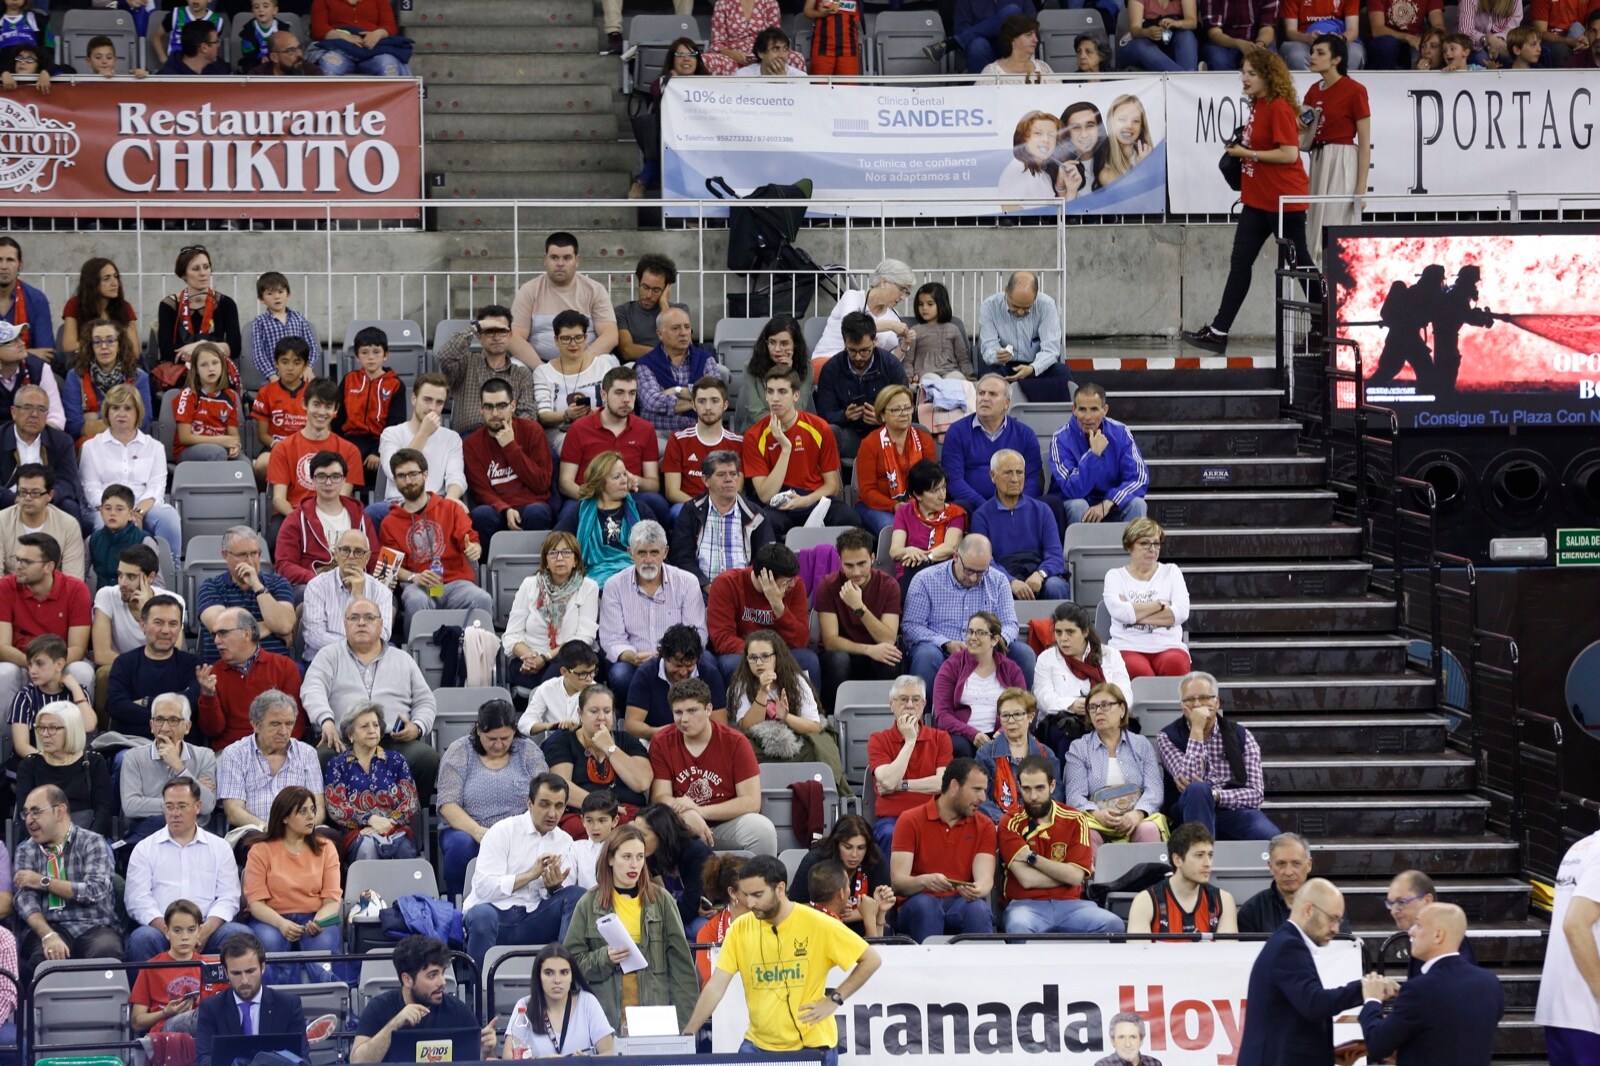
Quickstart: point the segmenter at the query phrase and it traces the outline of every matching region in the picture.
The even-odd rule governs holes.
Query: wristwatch
[[[825,988],[825,995],[836,1005],[841,1007],[844,1003],[844,998],[836,988]]]
[[[1031,867],[1036,866],[1037,864],[1038,858],[1037,854],[1030,851],[1024,861]]]
[[[51,878],[47,876],[42,876],[40,884],[40,891],[50,892]]]
[[[855,615],[859,618],[865,617],[866,611],[865,606],[864,607],[856,608],[854,610]]]

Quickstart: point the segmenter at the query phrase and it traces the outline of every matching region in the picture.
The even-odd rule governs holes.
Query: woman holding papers
[[[633,1006],[674,1005],[680,1028],[688,1021],[698,994],[698,982],[676,901],[648,876],[644,838],[638,829],[630,825],[617,828],[602,849],[597,864],[597,886],[584,895],[575,908],[565,942],[613,1028],[625,1034],[623,1008]]]

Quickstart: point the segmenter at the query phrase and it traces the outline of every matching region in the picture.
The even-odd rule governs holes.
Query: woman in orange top
[[[269,952],[310,951],[340,952],[342,939],[339,918],[341,909],[340,860],[337,849],[316,835],[316,803],[311,791],[301,786],[285,787],[272,802],[265,838],[248,851],[243,882],[244,897],[250,913],[249,927]],[[297,967],[275,964],[267,966],[268,984],[294,983]]]
[[[892,524],[895,509],[909,497],[908,479],[911,468],[920,460],[937,458],[932,434],[912,424],[916,408],[914,394],[907,386],[891,385],[881,390],[875,399],[874,408],[882,429],[863,438],[856,459],[859,499],[856,510],[864,526],[875,535]]]
[[[721,945],[733,921],[748,910],[738,889],[741,869],[747,858],[741,853],[718,853],[705,863],[702,873],[704,899],[716,902],[720,907],[706,924],[702,926],[696,937],[698,943],[704,945]],[[702,984],[710,979],[714,953],[710,950],[699,950],[694,953]]]

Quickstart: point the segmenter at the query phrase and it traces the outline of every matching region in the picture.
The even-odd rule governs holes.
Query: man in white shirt
[[[54,537],[62,547],[62,571],[82,580],[86,577],[84,539],[79,517],[52,505],[57,479],[53,471],[43,464],[31,463],[19,467],[16,474],[15,504],[0,511],[0,572],[7,574],[16,573],[14,556],[19,537],[27,533],[44,532]]]
[[[1584,1066],[1600,1061],[1600,935],[1600,831],[1577,841],[1564,856],[1557,873],[1551,924],[1534,1021],[1544,1029],[1550,1066]]]
[[[395,453],[406,447],[421,452],[427,459],[425,489],[443,498],[452,500],[464,507],[467,488],[462,437],[445,423],[444,410],[449,394],[448,380],[440,373],[426,373],[418,376],[412,385],[412,416],[407,422],[386,428],[379,437],[380,470],[388,471]],[[390,504],[402,502],[399,486],[390,477],[384,499],[370,504],[366,511],[376,528],[388,514]]]
[[[576,863],[572,851],[573,839],[559,828],[569,789],[567,780],[548,772],[534,776],[529,785],[528,815],[505,818],[490,828],[482,840],[472,881],[464,904],[466,949],[482,971],[487,951],[498,944],[527,945],[563,941],[575,907],[585,891],[576,884]]]
[[[171,778],[161,790],[166,826],[137,845],[130,856],[125,883],[125,905],[138,927],[128,936],[125,959],[130,962],[143,962],[168,949],[164,916],[166,907],[179,898],[196,903],[204,916],[199,937],[203,952],[216,952],[227,937],[250,930],[233,920],[239,911],[241,887],[231,848],[219,837],[198,826],[202,796],[201,785],[190,775]]]
[[[558,652],[559,676],[542,683],[533,691],[526,709],[518,723],[518,731],[534,739],[542,746],[551,739],[556,730],[577,728],[579,721],[578,700],[584,688],[595,682],[599,661],[595,650],[585,641],[573,640],[562,645]]]
[[[115,583],[95,591],[91,640],[92,652],[97,669],[109,669],[118,656],[145,646],[146,636],[142,618],[143,605],[158,594],[174,598],[182,607],[183,601],[179,594],[158,587],[159,558],[147,539],[146,543],[133,545],[119,553]]]
[[[304,645],[304,658],[307,663],[313,661],[322,648],[345,640],[344,614],[355,599],[366,599],[376,604],[382,618],[381,636],[384,643],[390,640],[393,626],[394,596],[384,584],[367,572],[371,554],[371,547],[365,534],[352,528],[339,535],[333,547],[334,569],[318,573],[303,589],[301,629]]]

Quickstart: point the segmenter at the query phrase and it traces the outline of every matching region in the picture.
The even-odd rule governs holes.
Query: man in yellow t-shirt
[[[734,920],[724,939],[711,977],[703,989],[684,1033],[693,1035],[710,1017],[736,974],[742,978],[750,1021],[740,1051],[786,1052],[804,1048],[824,1051],[823,1066],[837,1066],[838,1031],[832,1016],[881,966],[881,957],[866,942],[836,919],[814,908],[798,906],[787,897],[787,869],[773,856],[755,856],[742,865],[738,889],[750,912]],[[850,970],[836,989],[827,987],[828,975],[834,967]]]

